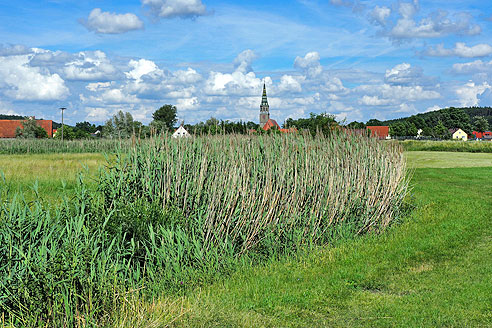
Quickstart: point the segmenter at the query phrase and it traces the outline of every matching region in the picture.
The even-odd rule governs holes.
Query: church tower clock
[[[267,98],[266,87],[264,83],[263,90],[262,101],[260,107],[260,127],[262,127],[267,123],[270,118],[269,110],[269,106]]]

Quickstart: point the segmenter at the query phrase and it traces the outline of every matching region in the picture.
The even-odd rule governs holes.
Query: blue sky
[[[371,118],[390,119],[451,106],[492,106],[492,27],[492,4],[487,1],[417,1],[297,0],[273,1],[161,0],[85,1],[60,0],[16,2],[0,0],[0,113],[30,115],[60,121],[58,107],[68,107],[65,116],[68,124],[86,120],[101,124],[118,110],[129,111],[138,120],[148,123],[153,112],[163,104],[177,105],[179,118],[188,123],[195,123],[213,117],[232,120],[258,121],[262,82],[267,84],[272,117],[281,123],[287,118],[307,117],[310,113],[328,112],[348,121],[365,121]]]

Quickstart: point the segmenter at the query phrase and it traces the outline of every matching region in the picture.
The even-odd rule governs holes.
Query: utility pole
[[[63,127],[64,123],[63,114],[64,110],[66,110],[66,108],[62,107],[60,109],[62,112],[62,123],[61,138],[61,139],[63,143],[63,138],[64,136],[63,131]]]

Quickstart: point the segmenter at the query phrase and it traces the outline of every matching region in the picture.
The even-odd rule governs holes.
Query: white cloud
[[[343,84],[339,77],[335,77],[327,76],[323,76],[323,80],[322,78],[321,81],[316,81],[319,83],[315,83],[315,88],[329,93],[340,93],[345,94],[348,90]]]
[[[419,67],[413,67],[407,63],[403,63],[397,65],[391,69],[386,70],[385,77],[385,82],[389,84],[396,85],[412,85],[417,84],[422,81],[423,74],[423,70]]]
[[[322,72],[322,67],[320,64],[320,56],[318,52],[309,52],[303,57],[297,56],[294,63],[295,67],[300,69],[306,73],[308,77],[313,78],[319,76]]]
[[[380,106],[390,104],[399,104],[403,101],[409,101],[413,102],[418,101],[436,99],[441,97],[440,93],[434,90],[426,90],[421,86],[408,86],[384,84],[380,85],[377,84],[373,85],[363,85],[353,88],[352,92],[363,95],[359,103],[362,104],[371,104]],[[364,96],[368,96],[365,99]]]
[[[437,105],[433,105],[435,106],[428,107],[425,111],[426,112],[436,111],[441,109],[441,106]]]
[[[183,84],[193,84],[197,83],[203,79],[202,75],[197,72],[197,71],[191,68],[187,68],[187,70],[179,70],[173,73],[174,79],[177,82]]]
[[[95,92],[102,89],[107,89],[113,84],[110,82],[96,82],[92,83],[89,83],[86,87],[86,89],[90,91]]]
[[[204,92],[208,95],[230,95],[243,96],[250,95],[250,96],[260,93],[262,84],[260,79],[256,77],[255,73],[251,72],[246,74],[236,71],[231,74],[211,71],[204,87]]]
[[[247,73],[252,71],[252,69],[251,65],[253,62],[257,57],[257,55],[251,50],[249,49],[242,52],[235,58],[234,63],[237,72],[238,71],[239,71],[243,73]]]
[[[23,55],[28,54],[32,52],[31,49],[28,48],[22,45],[18,45],[4,46],[0,45],[0,56],[8,56]]]
[[[301,77],[296,77],[289,75],[283,75],[280,80],[280,83],[278,87],[278,91],[281,92],[301,92],[302,88],[301,83],[297,80],[299,79],[303,80],[305,78]]]
[[[111,79],[116,72],[116,70],[104,53],[100,51],[96,51],[92,52],[81,52],[71,61],[66,63],[63,71],[66,79],[69,80],[84,81],[107,80]]]
[[[110,113],[106,107],[86,107],[85,110],[86,114],[85,119],[89,121],[95,121],[100,122],[104,121],[108,119],[110,115]]]
[[[433,13],[417,22],[414,17],[418,11],[418,7],[414,4],[410,3],[400,3],[399,12],[401,16],[397,21],[395,25],[390,32],[390,36],[397,39],[416,38],[434,38],[441,37],[452,34],[465,35],[475,35],[481,32],[480,26],[472,23],[470,14],[462,13],[454,15],[454,17],[449,17],[448,13],[444,11],[438,11]]]
[[[492,60],[488,62],[485,62],[481,60],[476,60],[472,62],[463,63],[459,63],[453,64],[453,72],[459,74],[464,74],[487,73],[492,73]]]
[[[382,99],[377,96],[369,96],[365,95],[359,100],[359,104],[365,105],[368,106],[384,106],[389,104],[393,102],[392,101],[391,99]]]
[[[124,74],[129,78],[139,81],[141,80],[142,76],[152,73],[156,73],[160,75],[162,72],[154,62],[149,60],[143,59],[139,59],[138,61],[136,60],[130,60],[129,65],[132,69]]]
[[[0,57],[0,88],[4,88],[4,93],[11,98],[18,100],[33,101],[45,101],[65,99],[70,93],[68,88],[66,87],[65,82],[58,74],[51,74],[38,67],[33,67],[29,65],[31,56],[27,55],[20,55],[18,56]]]
[[[89,30],[97,33],[104,34],[119,34],[135,30],[143,29],[144,25],[142,21],[135,15],[131,13],[121,14],[112,13],[108,12],[103,12],[100,8],[96,8],[91,11],[87,20],[82,22]]]
[[[383,26],[386,25],[386,19],[390,16],[391,12],[391,9],[387,7],[383,6],[381,7],[377,6],[370,12],[370,17],[372,21]]]
[[[482,95],[486,90],[490,90],[491,86],[486,82],[482,83],[483,84],[478,85],[473,82],[469,82],[464,85],[457,88],[455,91],[460,101],[460,105],[466,107],[472,106],[476,106],[480,103],[478,97]]]
[[[184,18],[189,17],[193,17],[205,15],[207,12],[206,7],[201,0],[141,0],[143,5],[149,7],[151,14],[157,17],[164,18],[169,18],[180,17]]]
[[[454,49],[446,49],[443,44],[440,44],[435,47],[436,48],[430,47],[422,54],[429,56],[442,57],[454,56],[466,58],[482,57],[492,55],[492,47],[488,44],[478,44],[474,46],[468,47],[465,43],[459,42],[455,44]]]
[[[176,106],[179,111],[185,110],[184,111],[188,110],[192,110],[198,108],[200,105],[200,103],[197,97],[192,97],[190,98],[186,98],[178,99],[177,102]]]

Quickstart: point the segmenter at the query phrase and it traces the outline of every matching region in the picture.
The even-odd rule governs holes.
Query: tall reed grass
[[[121,305],[129,294],[150,297],[200,284],[235,267],[240,263],[253,263],[264,259],[291,253],[300,248],[324,244],[343,234],[380,233],[396,218],[408,189],[404,159],[399,145],[383,143],[366,137],[334,134],[328,137],[294,136],[213,136],[175,140],[165,136],[138,143],[108,160],[106,168],[101,170],[96,191],[89,191],[81,179],[75,197],[54,210],[47,210],[39,200],[28,204],[20,198],[3,195],[0,210],[0,309],[16,325],[82,326],[93,324]]]
[[[132,141],[128,139],[95,139],[73,140],[67,140],[63,141],[56,139],[0,139],[0,154],[34,154],[57,153],[92,153],[109,152],[114,153],[121,149],[126,149],[132,145]]]
[[[405,151],[433,151],[456,152],[463,152],[486,153],[492,153],[492,142],[488,141],[469,141],[465,142],[456,140],[454,141],[450,140],[444,141],[428,141],[408,140],[403,141],[399,141]]]

